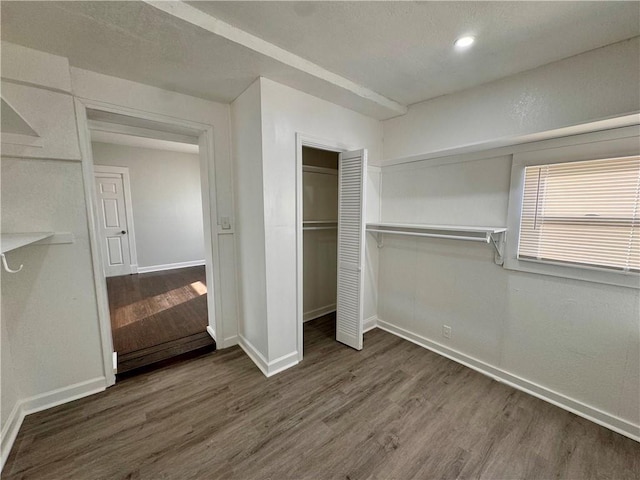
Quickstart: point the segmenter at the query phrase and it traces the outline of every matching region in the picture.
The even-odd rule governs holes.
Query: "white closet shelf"
[[[73,234],[69,232],[25,232],[23,233],[4,233],[0,235],[0,241],[2,264],[7,271],[11,273],[16,273],[22,269],[22,265],[16,270],[9,268],[4,254],[25,246],[35,244],[39,245],[48,244],[65,244],[74,243],[75,239]]]
[[[368,232],[376,234],[379,249],[383,247],[382,234],[390,234],[458,240],[482,242],[493,245],[496,251],[495,260],[497,264],[502,265],[503,261],[503,257],[506,227],[463,226],[457,225],[438,225],[416,224],[384,223],[368,223],[366,229]]]
[[[337,229],[338,224],[337,220],[304,220],[303,223],[303,230],[320,230],[333,229]]]
[[[36,243],[40,245],[47,244],[63,244],[74,243],[74,234],[67,232],[25,232],[23,233],[4,233],[0,235],[1,253],[3,254],[21,247]]]

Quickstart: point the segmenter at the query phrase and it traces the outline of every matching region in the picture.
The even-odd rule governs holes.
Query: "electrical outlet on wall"
[[[451,337],[452,331],[451,327],[447,325],[443,325],[442,328],[442,334],[444,338],[450,339]]]

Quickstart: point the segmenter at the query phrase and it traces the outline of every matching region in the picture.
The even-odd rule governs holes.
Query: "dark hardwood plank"
[[[267,380],[237,346],[126,379],[106,392],[26,417],[3,473],[3,479],[49,478],[54,479],[136,478],[145,479],[395,479],[466,478],[511,479],[591,478],[632,479],[640,478],[640,444],[382,331],[375,330],[365,334],[365,349],[356,352],[334,341],[334,318],[329,316],[305,324],[305,360],[297,366]]]
[[[113,277],[107,278],[107,282],[114,349],[118,354],[118,374],[205,347],[215,348],[215,343],[206,332],[208,321],[205,266],[142,274]]]
[[[114,349],[120,355],[161,344],[197,333],[204,332],[208,323],[206,293],[205,266],[133,275],[129,275],[107,278],[107,283]]]

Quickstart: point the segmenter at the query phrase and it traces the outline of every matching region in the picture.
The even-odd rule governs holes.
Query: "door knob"
[[[119,233],[124,234],[128,233],[124,230],[123,230]]]

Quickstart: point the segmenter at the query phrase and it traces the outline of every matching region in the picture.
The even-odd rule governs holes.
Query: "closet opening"
[[[298,133],[296,138],[297,146],[296,214],[297,218],[297,328],[298,361],[302,361],[305,347],[304,332],[316,326],[342,344],[357,350],[363,349],[364,284],[365,266],[365,229],[367,153],[366,149],[352,150],[343,145],[307,137]],[[315,332],[310,337],[309,347],[314,343],[311,339],[319,332]]]
[[[212,266],[211,199],[208,161],[209,153],[207,134],[193,129],[101,110],[87,109],[87,154],[89,166],[84,181],[91,184],[93,223],[91,230],[95,240],[94,271],[97,289],[104,299],[104,309],[100,319],[103,336],[103,350],[109,350],[114,382],[116,374],[125,376],[181,358],[215,350],[214,279]]]
[[[303,332],[309,334],[313,332],[302,348],[312,348],[312,338],[329,336],[335,339],[336,335],[337,260],[338,221],[338,181],[339,153],[310,147],[302,146],[302,248]]]

